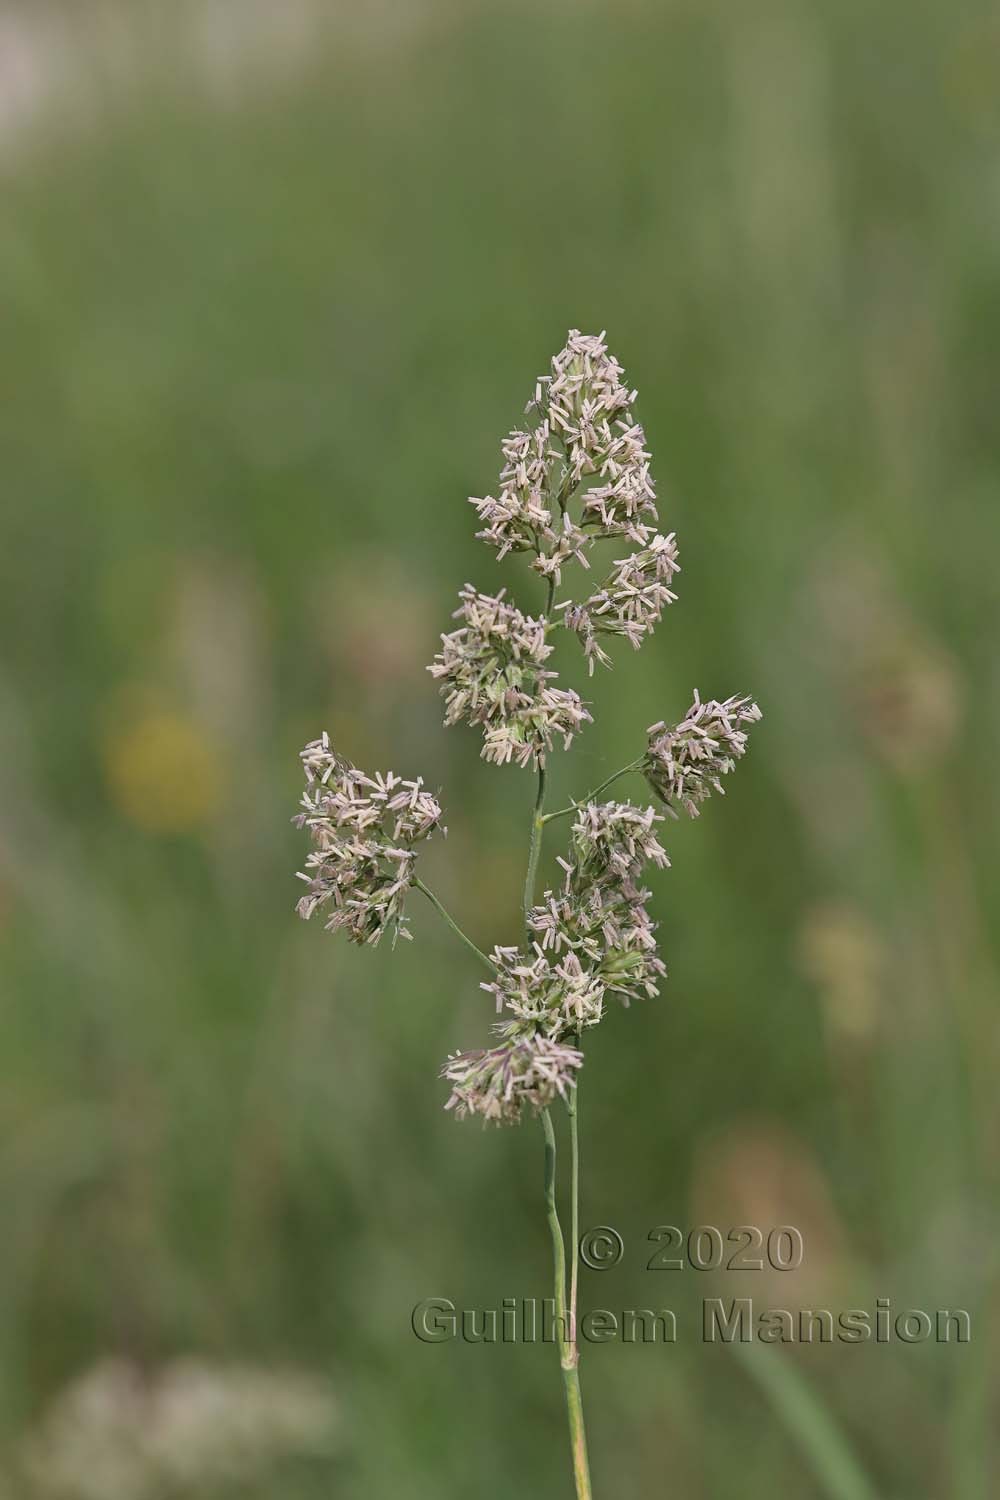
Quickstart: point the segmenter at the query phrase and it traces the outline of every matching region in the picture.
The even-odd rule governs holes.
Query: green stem
[[[579,1143],[577,1106],[578,1086],[568,1091],[567,1106],[570,1123],[571,1157],[571,1207],[570,1248],[571,1258],[569,1306],[570,1323],[569,1327],[575,1353],[577,1349],[577,1302],[579,1255]],[[573,1039],[574,1045],[579,1046],[579,1036]]]
[[[523,907],[526,937],[529,949],[531,944],[531,932],[528,926],[528,916],[534,903],[535,885],[544,823],[543,810],[546,788],[546,771],[544,760],[539,757],[537,788],[532,820],[528,863],[524,890]],[[555,577],[549,577],[547,584],[547,594],[545,607],[541,617],[547,624],[553,604],[555,592]]]
[[[592,1495],[582,1397],[577,1366],[563,1369],[570,1432],[575,1484],[578,1500],[592,1500]]]
[[[547,1109],[541,1113],[545,1139],[545,1162],[544,1185],[547,1214],[553,1250],[554,1290],[559,1332],[560,1360],[565,1392],[575,1487],[577,1500],[592,1500],[585,1426],[578,1370],[578,1350],[576,1334],[576,1311],[579,1161],[574,1091],[570,1091],[572,1155],[572,1195],[571,1224],[573,1257],[570,1302],[567,1306],[566,1251],[556,1203],[556,1142],[551,1116]],[[545,767],[540,763],[537,789],[532,819],[530,846],[524,893],[524,915],[527,940],[530,948],[531,937],[528,918],[534,902],[535,887],[545,819],[543,811],[546,786]],[[554,580],[550,579],[545,616],[550,612],[554,595]]]
[[[568,806],[545,815],[542,819],[543,824],[571,814],[577,811],[579,807],[594,799],[616,781],[627,774],[639,770],[646,757],[642,756],[622,767],[589,792],[578,802],[573,802]]]
[[[553,1247],[554,1279],[554,1296],[559,1334],[560,1359],[566,1399],[574,1477],[577,1500],[592,1500],[585,1426],[577,1365],[578,1357],[575,1338],[575,1327],[566,1309],[566,1280],[565,1247],[557,1209],[555,1187],[556,1143],[550,1112],[544,1109],[542,1119],[545,1138],[545,1162],[544,1187],[547,1215]]]
[[[531,931],[528,925],[529,914],[534,903],[535,886],[542,841],[542,831],[545,820],[542,813],[546,784],[546,773],[544,765],[540,763],[538,773],[538,784],[532,819],[530,844],[524,891],[523,906],[526,936],[529,948],[531,943]]]
[[[541,1113],[545,1141],[544,1164],[544,1192],[547,1216],[552,1241],[554,1270],[554,1297],[557,1315],[556,1322],[561,1359],[564,1364],[568,1354],[569,1342],[564,1314],[566,1307],[566,1268],[565,1245],[558,1213],[556,1194],[556,1139],[550,1111],[545,1108]]]
[[[575,1110],[575,1089],[570,1089],[570,1101],[572,1141],[572,1245],[573,1257],[571,1303],[567,1306],[566,1250],[556,1203],[556,1144],[553,1123],[548,1109],[541,1111],[545,1137],[544,1192],[553,1252],[555,1302],[559,1332],[560,1360],[565,1390],[575,1485],[577,1500],[592,1500],[582,1399],[578,1373],[578,1351],[576,1335],[576,1296],[578,1221],[578,1188],[579,1168]],[[523,900],[526,938],[530,950],[532,934],[527,922],[533,903],[545,818],[543,812],[546,787],[545,764],[539,763],[536,795],[532,818],[530,845]],[[554,601],[555,581],[550,577],[543,619],[548,619]]]
[[[497,973],[495,966],[489,957],[477,947],[458,925],[435,895],[423,882],[419,877],[415,877],[413,883],[430,901],[451,928],[461,940],[493,974]]]

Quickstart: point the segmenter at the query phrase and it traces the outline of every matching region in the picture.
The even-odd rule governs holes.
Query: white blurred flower
[[[19,1462],[33,1493],[45,1500],[151,1500],[225,1484],[246,1484],[263,1479],[281,1458],[326,1456],[337,1448],[338,1410],[328,1385],[317,1377],[295,1369],[267,1369],[246,1365],[216,1365],[194,1357],[175,1360],[152,1374],[123,1359],[104,1359],[82,1374],[57,1396],[24,1442]]]

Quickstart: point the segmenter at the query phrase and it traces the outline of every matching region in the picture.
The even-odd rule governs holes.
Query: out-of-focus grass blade
[[[735,1345],[734,1349],[746,1370],[757,1383],[780,1419],[810,1464],[818,1480],[832,1500],[878,1500],[876,1491],[863,1470],[842,1431],[792,1363],[774,1351],[752,1346]]]

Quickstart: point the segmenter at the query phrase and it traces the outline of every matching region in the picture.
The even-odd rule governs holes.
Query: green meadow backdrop
[[[357,764],[422,775],[443,795],[450,835],[427,852],[427,877],[481,946],[516,937],[532,778],[483,764],[474,732],[444,728],[429,663],[464,581],[539,603],[537,581],[476,542],[469,496],[494,487],[500,441],[570,326],[607,334],[639,394],[666,526],[680,538],[680,597],[645,650],[588,682],[573,651],[560,660],[596,718],[552,773],[563,802],[635,754],[647,724],[682,714],[692,694],[754,693],[765,715],[726,798],[664,833],[673,865],[652,882],[669,979],[659,1000],[614,1013],[590,1042],[581,1092],[584,1223],[616,1226],[626,1247],[618,1268],[581,1273],[583,1308],[673,1307],[677,1344],[588,1346],[581,1366],[599,1497],[987,1500],[997,1489],[999,1059],[997,842],[1000,250],[997,13],[983,1],[748,0],[336,3],[4,4],[0,10],[0,452],[0,1495],[5,1500],[362,1500],[571,1495],[560,1378],[553,1348],[417,1341],[410,1309],[432,1295],[475,1309],[549,1292],[539,1127],[486,1132],[443,1113],[442,1058],[483,1038],[490,1018],[475,965],[425,904],[412,910],[415,943],[365,952],[296,919],[298,748],[324,728]],[[972,1342],[736,1349],[701,1341],[700,1300],[740,1295],[763,1307],[968,1309]],[[654,1225],[797,1225],[806,1251],[795,1273],[646,1271]]]

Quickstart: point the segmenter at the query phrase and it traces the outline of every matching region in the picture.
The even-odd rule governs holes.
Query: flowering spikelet
[[[455,1110],[457,1118],[478,1114],[487,1122],[518,1123],[526,1106],[536,1114],[550,1105],[557,1096],[564,1098],[576,1081],[576,1073],[583,1061],[582,1053],[574,1047],[553,1041],[539,1033],[524,1037],[510,1037],[494,1048],[453,1054],[445,1063],[440,1075],[451,1083],[453,1090],[445,1108]]]
[[[513,430],[501,443],[504,464],[500,474],[500,488],[498,497],[469,497],[487,527],[476,535],[496,548],[499,561],[512,551],[538,550],[540,539],[555,542],[550,501],[550,472],[559,462],[559,451],[551,445],[548,423],[543,420],[533,431]]]
[[[664,819],[651,807],[589,802],[578,807],[571,834],[570,859],[559,859],[565,878],[560,891],[549,890],[526,916],[533,951],[527,955],[515,947],[496,947],[491,958],[496,977],[481,987],[495,998],[498,1011],[514,1017],[497,1026],[504,1045],[489,1051],[456,1055],[443,1070],[454,1086],[449,1106],[504,1122],[521,1118],[520,1077],[534,1079],[531,1048],[563,1046],[603,1019],[605,994],[614,993],[627,1005],[631,999],[655,995],[666,970],[656,948],[655,927],[646,908],[650,893],[641,884],[644,865],[666,866],[670,864],[655,827]],[[674,801],[692,814],[745,752],[748,737],[741,726],[759,720],[761,712],[748,697],[703,704],[697,696],[684,721],[673,730],[653,725],[642,771],[672,812]]]
[[[492,983],[482,983],[481,988],[495,996],[498,1013],[504,1009],[550,1038],[559,1038],[599,1023],[602,1017],[605,986],[590,966],[585,968],[576,952],[570,952],[553,963],[537,943],[530,959],[514,947],[497,947],[491,956],[498,974]]]
[[[551,374],[539,378],[527,412],[533,423],[527,430],[514,429],[502,443],[504,463],[498,495],[471,499],[485,525],[477,536],[496,548],[499,559],[514,551],[534,551],[533,568],[559,582],[563,565],[572,558],[588,566],[586,552],[595,540],[622,535],[643,547],[652,535],[657,515],[644,433],[630,411],[636,393],[623,383],[623,369],[607,350],[604,333],[594,336],[571,330],[565,347],[551,360]],[[571,518],[570,502],[577,504],[577,520]]]
[[[559,860],[566,876],[561,892],[546,891],[543,902],[531,910],[528,923],[542,949],[559,954],[564,947],[588,965],[605,990],[615,992],[627,1006],[630,999],[658,994],[658,982],[667,972],[656,950],[655,927],[645,906],[650,894],[641,884],[643,865],[650,863],[662,868],[670,863],[656,836],[654,824],[663,820],[650,808],[640,809],[628,803],[589,804],[579,808],[571,836],[571,860]]]
[[[676,537],[661,532],[645,436],[632,411],[636,396],[603,338],[573,329],[526,407],[526,423],[506,435],[498,495],[472,499],[483,527],[478,534],[498,556],[524,552],[548,586],[543,613],[527,615],[505,596],[465,586],[450,630],[428,670],[440,686],[448,726],[463,720],[482,729],[485,760],[540,770],[529,854],[524,946],[496,946],[488,959],[415,876],[416,846],[440,825],[441,809],[420,783],[364,774],[334,754],[325,735],[302,753],[308,783],[297,822],[314,836],[299,910],[303,918],[326,906],[328,928],[344,927],[356,943],[376,943],[387,928],[399,935],[406,893],[417,883],[492,973],[482,986],[497,1006],[492,1047],[450,1055],[441,1073],[451,1083],[449,1110],[508,1124],[545,1107],[577,1085],[582,1034],[602,1021],[609,995],[624,1003],[656,995],[665,976],[643,881],[646,867],[670,865],[657,831],[664,818],[653,807],[587,800],[544,816],[545,760],[558,740],[566,749],[591,714],[576,692],[562,687],[550,663],[553,635],[560,627],[579,637],[591,675],[597,663],[610,666],[609,643],[620,637],[638,650],[676,597],[671,586],[679,569]],[[762,716],[749,697],[703,704],[698,695],[682,723],[651,726],[645,754],[603,781],[599,790],[639,769],[673,817],[681,808],[692,816],[746,751],[748,725]],[[575,812],[561,884],[536,901],[533,890],[544,823]],[[615,558],[603,579],[556,603],[564,569],[574,562],[589,570],[596,543],[613,541]]]
[[[449,1107],[456,1106],[458,1114],[477,1113],[499,1121],[517,1121],[525,1098],[541,1109],[573,1080],[583,1058],[574,1045],[581,1032],[601,1022],[606,994],[612,991],[627,1005],[632,998],[655,995],[666,970],[656,951],[654,928],[645,906],[649,893],[639,884],[644,863],[669,864],[654,828],[663,819],[651,808],[637,808],[628,803],[587,804],[578,809],[571,836],[572,860],[560,860],[566,876],[560,892],[546,891],[543,901],[528,912],[528,929],[536,935],[529,955],[512,946],[497,946],[490,957],[496,977],[480,987],[495,998],[497,1011],[508,1017],[495,1026],[503,1045],[490,1050],[459,1054],[449,1059],[442,1073],[454,1085]],[[569,1071],[550,1073],[560,1057]]]
[[[577,878],[584,884],[594,883],[615,885],[627,882],[640,872],[643,864],[652,863],[662,868],[669,866],[669,860],[655,833],[654,825],[663,820],[652,807],[640,808],[628,803],[591,803],[579,807],[572,829],[572,842],[577,858]]]
[[[529,617],[504,599],[504,589],[494,596],[479,593],[469,584],[460,593],[461,604],[454,617],[464,622],[460,628],[442,636],[442,649],[428,669],[441,683],[446,702],[446,725],[463,719],[484,729],[483,757],[499,765],[514,760],[520,766],[541,763],[557,737],[567,749],[576,731],[591,717],[576,692],[550,686],[557,674],[544,666],[553,649],[547,638],[546,620]]]
[[[302,799],[302,810],[294,820],[297,826],[309,828],[314,846],[300,875],[309,889],[296,905],[300,916],[307,920],[320,908],[328,908],[327,929],[344,928],[353,943],[377,944],[386,929],[408,938],[403,911],[405,897],[413,882],[417,853],[414,847],[440,826],[441,808],[435,798],[423,789],[422,780],[406,781],[391,772],[368,776],[335,753],[326,733],[305,747],[301,754],[307,784]]]
[[[603,587],[580,605],[569,601],[559,607],[563,612],[563,623],[580,637],[591,674],[596,660],[607,667],[612,663],[597,639],[599,634],[622,636],[637,650],[660,620],[664,608],[677,599],[669,585],[679,568],[675,536],[655,534],[646,547],[614,563],[610,574]]]
[[[723,792],[720,777],[730,772],[746,751],[749,736],[743,726],[759,721],[762,716],[759,707],[748,697],[732,697],[721,703],[714,700],[702,703],[696,690],[693,702],[684,719],[671,729],[661,722],[650,727],[647,752],[643,762],[643,771],[650,786],[674,817],[679,807],[693,818],[699,814],[699,804],[707,799],[713,791]]]

